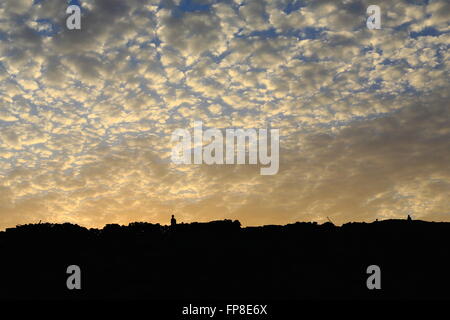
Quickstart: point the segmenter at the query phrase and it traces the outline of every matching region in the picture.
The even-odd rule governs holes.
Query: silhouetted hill
[[[180,298],[235,299],[247,298],[260,299],[334,299],[449,298],[450,271],[450,223],[398,220],[391,220],[368,223],[349,223],[339,227],[332,224],[298,223],[283,226],[241,227],[238,221],[225,220],[206,223],[179,224],[173,227],[137,222],[124,226],[110,224],[101,229],[88,229],[72,224],[51,224],[47,223],[23,225],[0,232],[1,273],[0,299],[31,298],[38,299],[131,298],[156,299]],[[68,290],[66,286],[66,270],[69,265],[77,265],[81,268],[82,290]],[[381,290],[368,290],[366,284],[368,265],[378,265],[381,269]]]

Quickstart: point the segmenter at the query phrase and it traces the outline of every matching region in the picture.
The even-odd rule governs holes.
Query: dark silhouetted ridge
[[[205,223],[173,223],[169,226],[140,222],[131,223],[127,226],[108,224],[102,229],[88,229],[77,225],[44,223],[23,225],[0,232],[1,265],[0,270],[3,279],[0,288],[0,297],[4,299],[30,298],[45,299],[127,298],[152,299],[196,298],[219,299],[364,299],[449,298],[450,271],[450,223],[436,223],[408,219],[379,221],[371,223],[348,223],[338,227],[330,222],[324,224],[310,223],[297,223],[281,226],[241,227],[239,221],[224,220]],[[68,290],[66,286],[66,270],[69,265],[79,265],[82,273],[82,290]],[[366,268],[371,265],[378,265],[381,269],[382,290],[368,290]]]

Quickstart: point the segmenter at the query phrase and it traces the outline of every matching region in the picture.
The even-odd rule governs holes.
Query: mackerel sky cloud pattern
[[[361,1],[286,1],[282,0],[218,1],[87,0],[82,1],[38,0],[3,0],[0,4],[0,229],[30,222],[69,222],[90,226],[137,221],[166,223],[170,214],[176,214],[179,221],[204,221],[227,218],[240,220],[243,225],[282,224],[298,221],[326,221],[327,215],[336,223],[412,216],[423,220],[450,221],[450,52],[450,1]],[[196,119],[207,128],[280,128],[280,169],[276,176],[261,176],[257,165],[175,165],[170,161],[171,133],[177,128],[190,128]],[[68,4],[79,4],[82,9],[82,30],[65,29]],[[366,8],[372,4],[380,5],[382,15],[382,29],[368,31]]]

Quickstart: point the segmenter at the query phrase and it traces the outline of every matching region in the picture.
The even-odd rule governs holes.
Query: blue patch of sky
[[[305,27],[300,29],[294,29],[283,32],[279,32],[274,28],[272,28],[260,31],[254,31],[248,34],[244,34],[240,33],[236,34],[236,38],[243,38],[256,37],[262,39],[268,39],[281,37],[296,38],[300,40],[313,39],[318,39],[326,29],[326,28]]]
[[[435,37],[449,32],[442,32],[432,27],[427,27],[418,32],[410,32],[410,37],[415,39],[422,36],[431,36]]]
[[[81,7],[81,1],[77,0],[66,0],[68,6],[72,5],[76,5]],[[33,5],[36,5],[41,3],[45,1],[46,0],[34,0]]]
[[[0,41],[4,41],[8,40],[8,38],[7,33],[0,31]]]
[[[298,10],[309,5],[305,2],[307,1],[299,0],[289,1],[288,3],[283,10],[286,14],[290,14],[290,13]]]
[[[430,0],[406,0],[406,3],[416,5],[428,5],[430,2]]]
[[[198,1],[192,0],[182,0],[179,6],[178,7],[179,10],[183,12],[201,12],[201,11],[205,12],[209,11],[211,7],[211,6],[210,2],[209,4],[202,3]]]
[[[243,38],[252,37],[265,38],[263,39],[270,38],[274,38],[278,37],[278,33],[277,33],[275,28],[270,28],[270,29],[259,31],[255,31],[248,34],[239,34],[235,36],[238,38]]]
[[[313,63],[323,61],[323,58],[322,60],[320,59],[316,56],[306,56],[299,54],[301,55],[294,56],[293,59],[299,60],[306,63]]]
[[[438,49],[436,51],[436,56],[438,63],[437,65],[432,68],[435,69],[445,69],[446,67],[443,54],[445,51],[445,53],[449,51],[450,47],[450,45],[443,45]]]
[[[156,35],[151,41],[150,39],[150,43],[153,43],[157,46],[155,47],[159,47],[162,42]]]
[[[68,0],[68,5],[76,5],[81,7],[81,2],[78,0],[70,0],[69,2]]]
[[[170,9],[173,18],[180,18],[184,13],[193,12],[209,12],[211,9],[212,4],[210,3],[206,4],[198,1],[192,0],[181,0],[180,4],[178,6],[174,6],[173,3],[169,2],[163,2],[160,4],[160,8]]]
[[[370,45],[369,46],[365,46],[360,49],[360,53],[363,55],[367,54],[365,53],[373,52],[375,48],[373,47],[375,46]]]
[[[417,22],[413,21],[410,21],[399,25],[392,28],[393,30],[393,32],[408,31],[411,25],[415,24]]]
[[[370,91],[374,91],[383,89],[382,88],[382,84],[383,80],[380,78],[376,78],[378,79],[375,79],[374,83],[369,86],[367,90]]]
[[[215,63],[219,63],[226,57],[233,52],[231,51],[233,50],[226,50],[226,51],[222,53],[219,55],[214,55],[213,53],[209,52],[205,53],[205,56],[207,56],[211,58]]]
[[[390,59],[386,58],[379,64],[386,65],[406,65],[410,67],[412,67],[411,66],[405,58],[399,59]]]
[[[418,90],[408,82],[407,82],[404,87],[404,90],[400,92],[400,95],[407,95],[416,96],[418,97],[422,95],[423,93],[423,92]]]
[[[300,38],[303,39],[316,39],[320,37],[324,30],[325,32],[326,28],[321,28],[307,27],[300,30],[302,33]]]
[[[1,60],[0,62],[0,75],[1,73],[5,73],[9,74],[6,67],[5,66]]]
[[[56,24],[55,24],[49,19],[40,19],[36,20],[36,22],[42,29],[36,32],[40,35],[43,36],[51,37],[57,34],[61,29],[61,27]]]

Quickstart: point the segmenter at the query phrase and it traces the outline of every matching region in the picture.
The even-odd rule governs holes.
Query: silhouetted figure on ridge
[[[412,221],[412,219],[410,215],[407,216],[407,221]]]
[[[176,224],[177,223],[175,218],[173,214],[172,216],[171,221],[171,226],[175,226]]]

